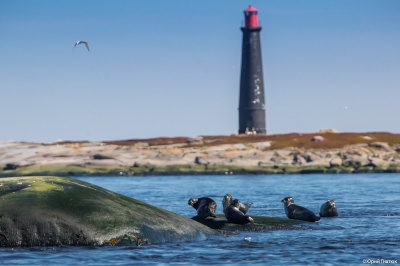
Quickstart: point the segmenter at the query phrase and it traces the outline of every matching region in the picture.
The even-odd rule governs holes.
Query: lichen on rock
[[[13,177],[13,178],[0,178],[0,246],[43,246],[66,245],[115,245],[122,244],[139,245],[156,243],[177,242],[206,239],[208,233],[213,235],[214,231],[190,219],[136,200],[88,183],[69,178],[55,177]]]

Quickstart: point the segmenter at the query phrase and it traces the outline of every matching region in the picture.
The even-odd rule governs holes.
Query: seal
[[[222,201],[223,208],[223,212],[226,216],[226,211],[228,207],[229,207],[233,200],[233,196],[232,198],[231,194],[225,194],[225,195]]]
[[[197,210],[197,214],[199,217],[206,218],[210,216],[212,217],[216,217],[215,213],[216,211],[217,206],[216,202],[212,199],[207,197],[203,197],[201,198],[190,198],[188,202],[188,204],[192,206],[193,208]]]
[[[232,195],[230,194],[226,194],[223,199],[222,201],[223,207],[223,211],[226,216],[226,210],[231,203],[232,203],[233,199]],[[239,201],[240,204],[239,209],[239,210],[245,214],[247,213],[249,209],[252,205],[253,204],[252,202],[246,203],[242,203]]]
[[[335,205],[335,204],[334,200],[328,200],[328,201],[321,205],[319,215],[322,217],[333,217],[338,216],[338,211]]]
[[[250,217],[246,215],[239,209],[240,205],[240,201],[238,199],[234,199],[231,204],[227,207],[225,215],[228,222],[232,223],[239,224],[243,225],[249,223],[254,223],[254,220]]]
[[[294,204],[294,199],[291,197],[286,197],[281,201],[284,205],[285,213],[289,219],[293,219],[307,221],[312,222],[319,221],[320,217],[316,216],[313,212],[306,208],[298,205]]]

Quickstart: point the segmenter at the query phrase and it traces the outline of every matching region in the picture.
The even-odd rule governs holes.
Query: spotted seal
[[[321,205],[319,215],[322,217],[333,217],[338,216],[338,211],[335,205],[335,204],[334,200],[328,200],[328,201]]]
[[[239,209],[240,205],[240,201],[237,199],[236,199],[232,201],[232,202],[226,209],[225,215],[228,222],[237,224],[241,224],[243,225],[249,223],[254,223],[254,220],[250,217],[246,215]]]
[[[188,204],[192,206],[193,208],[197,210],[197,215],[200,217],[206,218],[210,216],[212,217],[216,217],[215,214],[217,206],[216,202],[212,199],[207,197],[204,197],[200,198],[190,198],[188,202]]]
[[[223,211],[226,216],[226,210],[231,203],[232,203],[233,199],[232,195],[230,194],[226,194],[223,199],[222,201],[223,207]],[[244,214],[246,214],[253,203],[251,202],[247,203],[243,203],[239,201],[240,204],[239,209]]]
[[[304,207],[294,204],[294,199],[291,197],[286,197],[281,201],[284,205],[285,212],[288,218],[293,219],[307,221],[312,222],[319,221],[320,217],[316,216],[313,212]]]

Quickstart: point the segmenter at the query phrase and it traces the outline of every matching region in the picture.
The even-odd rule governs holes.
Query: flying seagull
[[[86,47],[88,51],[90,51],[89,48],[87,41],[78,41],[75,43],[74,50],[76,46],[80,44],[84,44]]]

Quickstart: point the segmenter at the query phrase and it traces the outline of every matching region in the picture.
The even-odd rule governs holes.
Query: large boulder
[[[11,178],[0,178],[0,246],[40,246],[63,245],[141,245],[145,244],[188,241],[205,239],[207,234],[213,234],[215,231],[197,222],[190,219],[110,191],[88,183],[69,178],[53,177],[15,177]]]
[[[357,168],[365,166],[370,165],[370,162],[369,157],[364,155],[350,154],[345,153],[344,155],[344,159],[342,163],[343,166],[348,167],[353,167]]]
[[[389,152],[393,151],[393,150],[388,143],[384,142],[373,142],[375,143],[371,143],[370,146],[373,147],[380,149],[382,149]]]

